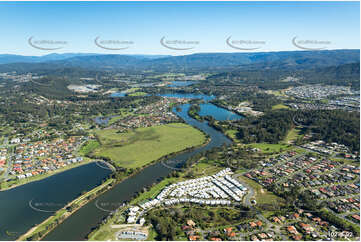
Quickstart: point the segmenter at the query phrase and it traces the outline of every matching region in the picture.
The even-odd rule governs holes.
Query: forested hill
[[[259,70],[242,70],[221,72],[221,73],[210,76],[207,80],[214,85],[221,85],[254,84],[266,89],[274,89],[285,88],[296,85],[305,84],[316,84],[339,85],[345,85],[350,86],[355,89],[360,89],[360,62],[354,63],[344,64],[335,66],[311,68],[298,70],[280,69],[273,69],[267,70],[263,69]]]
[[[180,56],[169,56],[167,57],[157,56],[153,58],[147,58],[143,56],[125,55],[83,55],[57,60],[49,60],[40,62],[43,68],[54,69],[54,66],[71,67],[77,67],[101,70],[143,70],[172,71],[176,72],[183,71],[220,71],[225,69],[232,70],[267,70],[271,69],[296,70],[327,67],[360,62],[360,54],[359,50],[325,50],[323,51],[294,51],[272,52],[244,53],[203,53]],[[32,71],[40,68],[38,60],[36,63],[9,63],[0,65],[0,71],[8,71],[9,69],[18,70],[16,69]]]

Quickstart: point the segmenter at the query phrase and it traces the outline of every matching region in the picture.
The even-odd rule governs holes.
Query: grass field
[[[240,180],[246,183],[253,189],[254,189],[255,194],[255,198],[257,202],[257,204],[261,205],[262,204],[272,204],[276,203],[277,204],[281,204],[285,202],[283,198],[277,196],[263,188],[261,185],[254,181],[243,176],[242,176],[238,178],[240,179]]]
[[[205,137],[202,132],[188,125],[180,123],[170,124],[153,127],[141,128],[125,133],[117,133],[116,129],[101,130],[96,132],[102,145],[94,151],[95,155],[109,158],[114,161],[120,166],[128,168],[134,168],[143,166],[150,162],[158,159],[165,155],[183,150],[187,148],[199,145],[205,142]]]
[[[85,145],[83,145],[79,151],[79,154],[83,156],[85,156],[92,152],[95,149],[100,145],[98,141],[94,140],[92,140],[88,141]]]
[[[294,128],[290,130],[284,140],[284,143],[289,144],[293,141],[297,139],[300,135],[299,132],[300,134],[300,129]]]
[[[227,134],[233,141],[237,142],[241,142],[240,141],[236,136],[236,135],[238,131],[236,130],[226,130],[225,134],[226,132],[226,136]]]
[[[283,104],[278,104],[273,106],[272,105],[272,110],[285,109],[289,109],[289,107]]]
[[[148,94],[144,92],[134,92],[127,95],[130,96],[145,96]]]
[[[261,149],[262,152],[267,153],[280,152],[281,148],[282,149],[284,150],[290,148],[285,144],[277,144],[259,143],[253,143],[249,145],[254,148],[258,148]]]

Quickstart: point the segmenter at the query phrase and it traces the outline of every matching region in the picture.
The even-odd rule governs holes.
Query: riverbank
[[[99,195],[105,192],[111,188],[115,179],[110,178],[102,184],[87,192],[69,203],[61,209],[56,212],[51,216],[45,220],[40,224],[35,226],[30,229],[24,234],[19,237],[16,241],[33,240],[40,240],[46,236],[50,232],[75,212],[90,201],[94,199]]]
[[[73,163],[71,164],[56,170],[48,172],[47,173],[27,178],[13,180],[8,182],[4,182],[0,183],[0,192],[16,188],[17,187],[33,182],[41,180],[54,175],[57,174],[61,173],[74,168],[89,164],[96,161],[93,159],[84,158],[83,162]]]
[[[49,233],[74,213],[89,202],[95,199],[100,195],[111,189],[126,179],[131,177],[142,171],[145,168],[154,163],[160,162],[161,160],[166,159],[163,157],[158,159],[136,171],[127,176],[123,177],[122,179],[117,181],[116,179],[110,178],[104,183],[77,198],[69,203],[61,209],[55,212],[55,214],[45,220],[40,224],[35,226],[30,229],[24,234],[17,239],[18,241],[29,240],[41,240]],[[183,152],[186,152],[192,149],[199,147],[197,146],[167,155],[167,157],[171,157]],[[206,139],[204,143],[200,145],[203,146],[207,144],[211,139]],[[105,162],[103,163],[113,170],[111,164]]]
[[[223,109],[228,110],[230,112],[232,112],[243,117],[243,118],[247,118],[254,117],[253,110],[244,111],[242,112],[235,109],[234,109],[228,107],[230,106],[224,105],[216,101],[212,101],[214,100],[211,101],[209,102],[216,106]]]
[[[101,224],[87,235],[87,239],[90,241],[100,241],[115,240],[115,234],[120,230],[114,227],[118,226],[127,225],[125,220],[126,214],[125,216],[126,209],[149,199],[154,199],[166,186],[182,181],[188,180],[190,178],[186,176],[190,170],[195,178],[206,176],[205,172],[207,169],[207,173],[216,173],[223,169],[221,167],[215,166],[211,164],[203,162],[203,158],[198,162],[193,164],[189,167],[180,171],[177,171],[177,176],[166,177],[160,181],[158,183],[154,184],[143,192],[140,193],[128,203],[128,206],[123,207],[107,217],[106,222]],[[145,225],[148,231],[148,236],[147,240],[153,240],[157,234],[153,226],[149,226]],[[124,218],[120,222],[119,218]]]
[[[219,147],[225,144],[229,144],[232,142],[226,136],[207,125],[207,122],[200,122],[190,117],[187,113],[189,105],[183,104],[177,112],[173,107],[173,111],[188,124],[196,128],[201,130],[208,135],[207,143],[203,144],[202,147],[196,148],[189,150],[184,150],[179,154],[174,154],[169,161],[172,161],[172,168],[166,166],[161,162],[154,161],[146,166],[135,170],[135,172],[128,178],[121,182],[105,193],[98,197],[97,201],[103,201],[108,204],[118,204],[130,201],[141,192],[144,188],[149,187],[157,183],[166,177],[183,164],[190,158],[199,153],[204,152],[215,147]],[[94,201],[93,201],[81,209],[66,220],[43,239],[47,240],[84,240],[94,228],[107,221],[105,218],[110,213],[99,209],[95,205]],[[118,207],[111,206],[108,210],[114,210]],[[84,221],[84,223],[79,223],[79,221]]]

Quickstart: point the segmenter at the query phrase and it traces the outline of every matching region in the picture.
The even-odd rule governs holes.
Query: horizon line
[[[91,56],[92,55],[115,55],[134,56],[138,55],[149,56],[170,56],[174,57],[179,56],[185,56],[199,54],[249,54],[262,53],[283,52],[312,52],[331,51],[352,50],[356,50],[360,51],[361,49],[359,48],[339,48],[335,49],[331,49],[313,50],[300,50],[302,49],[294,50],[273,50],[265,51],[267,50],[261,51],[246,51],[224,52],[223,51],[217,52],[198,52],[186,54],[178,54],[180,55],[172,54],[152,54],[132,53],[128,54],[118,53],[103,53],[81,52],[62,52],[64,53],[53,52],[45,54],[33,55],[20,54],[0,53],[0,55],[25,56],[23,57],[42,57],[44,56],[58,54],[56,55],[75,54],[87,54]]]

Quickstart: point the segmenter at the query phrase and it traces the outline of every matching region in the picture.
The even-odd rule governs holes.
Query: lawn
[[[281,148],[282,149],[284,150],[290,148],[285,144],[277,144],[259,143],[253,143],[249,145],[254,148],[258,148],[261,149],[262,152],[267,153],[280,152]]]
[[[127,95],[130,96],[145,96],[148,94],[144,92],[134,92]]]
[[[152,199],[156,197],[165,187],[173,183],[179,182],[178,181],[182,178],[166,178],[157,184],[151,187],[149,191],[142,193],[136,198],[131,201],[130,204],[133,205],[137,204],[147,199]]]
[[[252,188],[254,189],[255,194],[255,198],[257,202],[258,205],[265,204],[280,204],[284,203],[284,199],[275,195],[271,192],[262,187],[261,185],[254,181],[250,179],[243,176],[238,178],[240,179],[240,180],[246,183]]]
[[[84,146],[83,145],[79,151],[79,154],[83,156],[85,156],[92,152],[92,151],[98,147],[99,147],[100,143],[99,145],[98,141],[94,140],[92,140],[88,141]]]
[[[273,106],[272,105],[272,110],[285,109],[289,109],[289,107],[283,104],[278,104]]]
[[[170,124],[144,128],[140,128],[126,133],[117,133],[116,129],[99,130],[96,133],[102,145],[94,151],[95,155],[109,158],[117,163],[120,167],[133,168],[140,167],[171,153],[180,151],[187,148],[200,145],[205,142],[205,137],[202,132],[188,125],[181,123],[174,124]]]
[[[297,139],[300,136],[299,131],[300,133],[300,129],[294,128],[290,130],[284,140],[284,143],[289,144],[293,141]]]
[[[227,130],[225,131],[226,135],[227,135],[235,142],[240,142],[236,135],[238,131],[236,130]]]

